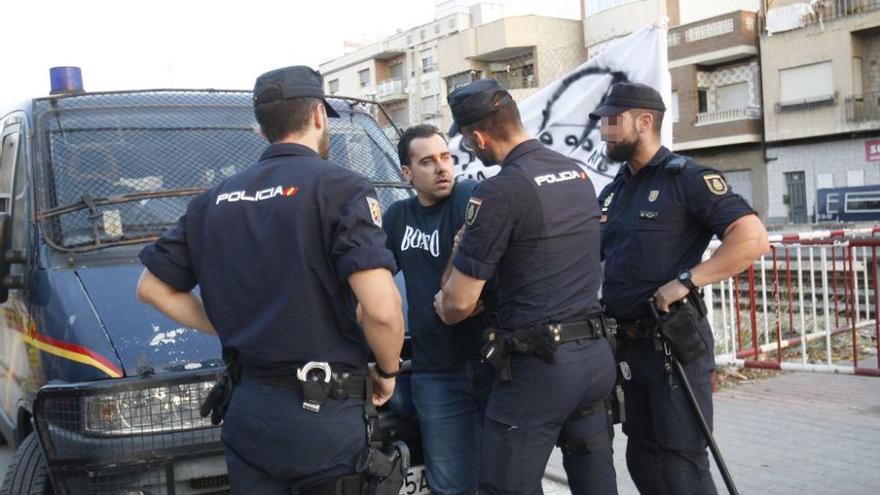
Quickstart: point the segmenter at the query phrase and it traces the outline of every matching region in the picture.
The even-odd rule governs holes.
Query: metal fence
[[[777,237],[771,240],[771,249],[745,272],[707,288],[707,300],[716,340],[716,360],[718,364],[763,368],[814,371],[880,376],[877,359],[880,348],[880,301],[878,297],[878,254],[880,239],[874,236],[880,228]],[[705,256],[710,256],[718,244],[713,244]]]

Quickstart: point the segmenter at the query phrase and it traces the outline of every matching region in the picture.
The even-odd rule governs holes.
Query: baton
[[[667,356],[672,362],[676,373],[688,398],[721,475],[727,489],[730,495],[739,495],[729,471],[697,400],[682,365],[675,355],[669,350],[669,346],[660,332],[660,336]],[[649,302],[653,316],[658,326],[661,327],[663,323],[656,307],[654,298],[652,297]]]

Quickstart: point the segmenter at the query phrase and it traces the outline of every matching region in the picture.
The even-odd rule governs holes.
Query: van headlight
[[[211,427],[210,418],[202,418],[199,413],[199,408],[213,385],[213,381],[169,384],[147,388],[117,391],[105,394],[86,396],[82,398],[82,420],[85,434],[92,435],[119,436],[161,433]]]

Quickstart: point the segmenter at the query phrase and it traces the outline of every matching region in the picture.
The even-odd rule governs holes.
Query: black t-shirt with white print
[[[413,368],[417,371],[443,371],[458,368],[467,360],[477,358],[484,325],[481,315],[452,326],[444,325],[434,311],[433,304],[434,295],[440,290],[440,281],[450,255],[455,234],[464,222],[467,203],[477,183],[468,179],[457,183],[449,197],[441,203],[426,207],[421,205],[416,197],[396,202],[389,207],[384,215],[383,226],[387,235],[387,247],[395,256],[399,269],[403,271],[407,293],[409,333],[412,337],[413,351]]]

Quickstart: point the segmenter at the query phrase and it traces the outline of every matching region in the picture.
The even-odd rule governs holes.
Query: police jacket
[[[649,163],[634,176],[627,165],[622,166],[620,172],[598,197],[602,212],[602,253],[605,267],[602,300],[607,314],[625,321],[648,316],[647,301],[659,287],[672,280],[682,271],[698,265],[712,237],[722,238],[727,227],[742,216],[755,213],[744,199],[730,190],[721,173],[661,147]]]
[[[208,316],[216,328],[225,351],[234,348],[242,365],[271,373],[289,374],[306,361],[324,361],[364,371],[370,352],[355,317],[355,300],[346,279],[354,272],[376,268],[396,269],[392,254],[386,248],[379,204],[370,182],[362,176],[320,158],[313,150],[297,144],[272,144],[256,164],[193,199],[177,226],[141,252],[142,263],[157,277],[178,291],[188,291],[198,284]]]
[[[497,299],[502,329],[511,330],[540,323],[573,321],[599,311],[598,294],[601,271],[599,254],[600,244],[599,209],[596,202],[594,188],[587,175],[575,161],[546,147],[537,140],[528,140],[515,147],[504,160],[499,174],[480,183],[470,199],[465,217],[466,231],[453,261],[455,268],[468,275],[485,281],[496,275]]]

